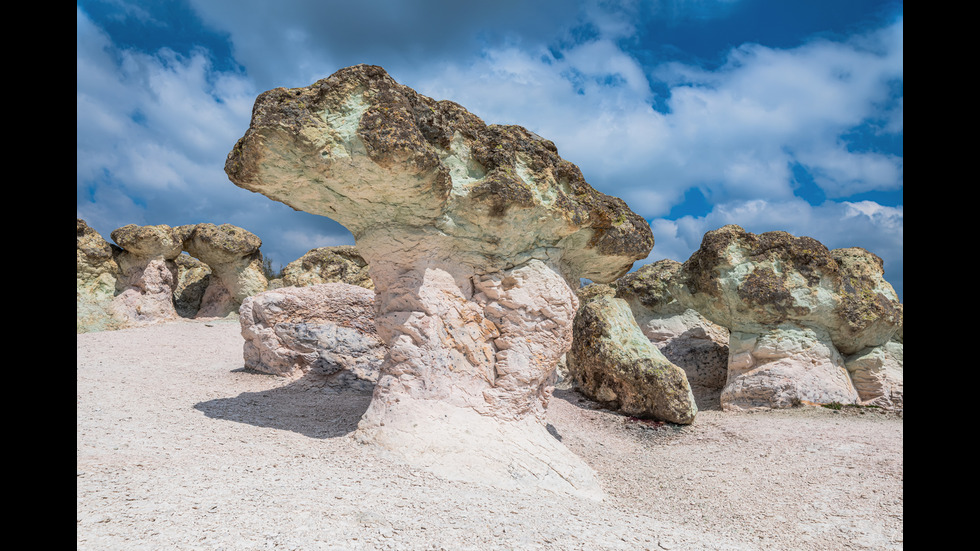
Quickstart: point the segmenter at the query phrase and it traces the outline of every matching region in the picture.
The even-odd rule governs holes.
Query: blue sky
[[[488,123],[519,124],[555,142],[562,157],[578,165],[593,188],[621,198],[650,222],[657,243],[645,263],[665,258],[686,261],[705,232],[733,222],[755,233],[776,230],[814,237],[831,248],[861,246],[883,257],[886,279],[903,295],[903,3],[889,1],[679,0],[447,2],[442,0],[337,2],[309,0],[175,0],[169,1],[81,0],[77,1],[77,214],[104,236],[125,224],[233,223],[257,234],[274,266],[291,262],[313,247],[354,243],[348,231],[328,219],[303,213],[234,186],[223,173],[224,158],[248,126],[254,97],[270,88],[306,86],[346,66],[362,63],[381,65],[397,80],[432,98],[455,100]]]

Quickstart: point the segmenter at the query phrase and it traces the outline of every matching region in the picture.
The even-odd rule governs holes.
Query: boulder
[[[694,309],[713,322],[731,329],[728,382],[720,398],[724,409],[748,409],[790,406],[804,402],[853,404],[859,399],[844,366],[845,356],[888,342],[902,325],[902,306],[892,288],[884,279],[881,259],[866,250],[854,248],[831,251],[810,237],[795,237],[785,232],[749,233],[738,226],[730,225],[705,234],[700,248],[684,263],[680,275],[669,284],[672,294],[681,304]]]
[[[287,287],[266,291],[244,299],[238,316],[244,339],[244,361],[247,368],[281,376],[294,377],[312,372],[324,376],[329,386],[366,390],[373,390],[386,349],[377,334],[374,324],[374,293],[361,287],[339,283],[327,283],[303,287]]]
[[[268,281],[262,268],[261,239],[246,230],[230,224],[217,225],[209,223],[180,226],[176,230],[181,240],[183,249],[209,266],[211,270],[211,276],[196,316],[200,318],[213,317],[224,317],[236,314],[245,298],[266,290]]]
[[[598,292],[583,300],[574,321],[574,339],[568,355],[568,372],[576,387],[591,398],[632,416],[657,419],[682,424],[690,424],[694,419],[697,409],[693,395],[684,371],[669,361],[643,333],[635,320],[627,302],[608,293]]]
[[[316,247],[298,259],[290,263],[283,269],[281,278],[270,281],[269,288],[273,288],[293,286],[306,286],[324,283],[344,283],[373,289],[374,285],[369,276],[367,263],[354,246]]]
[[[177,268],[174,260],[181,253],[181,241],[170,226],[164,225],[141,226],[130,224],[112,231],[111,237],[122,250],[115,257],[121,272],[117,294],[108,307],[109,313],[123,326],[136,326],[152,324],[177,318],[173,297],[177,282]]]
[[[676,286],[676,280],[681,277],[681,263],[671,260],[662,260],[645,266],[620,278],[616,283],[616,296],[627,302],[640,329],[670,362],[683,369],[701,408],[710,404],[717,408],[718,395],[725,386],[728,374],[729,334],[728,329],[712,322],[695,310],[682,303],[670,290]]]
[[[648,223],[618,199],[601,194],[588,185],[577,167],[559,156],[554,143],[518,126],[488,125],[456,103],[430,99],[394,81],[381,67],[362,65],[342,70],[305,88],[271,90],[257,97],[249,129],[228,155],[225,170],[232,182],[300,210],[333,218],[351,231],[375,285],[378,333],[389,348],[371,403],[355,436],[450,478],[480,481],[507,487],[541,487],[596,497],[602,494],[592,470],[547,432],[544,418],[557,361],[570,346],[579,277],[607,283],[627,273],[634,261],[646,257],[654,242]]]
[[[109,315],[108,310],[117,290],[117,284],[122,274],[115,259],[116,249],[82,219],[77,219],[76,244],[76,333],[116,329],[120,327],[121,321]]]

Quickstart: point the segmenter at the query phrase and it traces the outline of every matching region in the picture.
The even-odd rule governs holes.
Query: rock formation
[[[228,155],[225,170],[233,183],[301,210],[333,218],[353,232],[358,250],[368,262],[376,291],[376,329],[390,350],[369,408],[358,427],[357,439],[385,447],[405,459],[451,478],[475,479],[503,486],[535,486],[596,496],[601,493],[592,471],[546,431],[544,419],[555,364],[571,343],[571,325],[578,302],[572,289],[581,277],[603,282],[615,280],[649,252],[654,242],[648,224],[618,199],[601,194],[589,186],[576,166],[560,158],[553,143],[519,126],[489,126],[454,102],[433,100],[393,81],[382,68],[363,65],[344,69],[305,88],[271,90],[257,97],[250,127]]]
[[[576,387],[589,397],[636,417],[651,418],[689,425],[694,419],[697,409],[693,395],[684,371],[664,357],[643,333],[637,324],[627,302],[614,296],[615,291],[611,287],[591,285],[583,300],[574,321],[574,339],[568,355],[569,375]]]
[[[181,241],[170,226],[164,225],[142,226],[131,224],[112,231],[111,238],[123,249],[115,256],[122,275],[119,281],[120,290],[109,306],[109,313],[126,326],[137,326],[175,319],[177,315],[174,305],[173,293],[177,283],[177,268],[174,261],[181,251]]]
[[[76,332],[81,332],[117,329],[122,321],[114,319],[109,313],[109,306],[115,296],[117,282],[121,275],[112,245],[81,219],[77,219],[76,264]]]
[[[616,281],[616,297],[626,300],[638,325],[646,336],[663,354],[670,362],[683,369],[701,408],[705,406],[702,402],[717,402],[719,394],[726,384],[728,370],[729,334],[728,329],[712,322],[671,294],[674,280],[680,277],[682,264],[671,260],[663,260],[643,266]]]
[[[727,385],[720,398],[725,409],[751,409],[761,407],[787,407],[801,403],[858,403],[859,394],[845,368],[845,356],[885,345],[902,324],[902,306],[890,285],[884,279],[881,259],[865,250],[853,248],[831,251],[811,237],[796,237],[784,232],[769,232],[757,235],[746,232],[740,227],[732,225],[705,234],[701,247],[683,264],[683,275],[671,289],[673,295],[714,322],[731,329]]]
[[[186,254],[180,254],[175,260],[178,270],[178,276],[177,285],[174,291],[175,308],[179,316],[183,318],[193,318],[197,315],[201,308],[205,293],[211,281],[211,268],[198,259]]]
[[[367,263],[354,246],[337,246],[314,248],[298,259],[290,263],[283,269],[281,278],[269,281],[269,289],[292,286],[306,286],[324,283],[344,283],[373,289],[374,285],[369,276]]]
[[[210,282],[201,300],[201,306],[196,317],[223,317],[236,313],[245,298],[266,290],[268,282],[262,269],[261,240],[251,232],[230,224],[218,225],[207,223],[177,227],[177,233],[182,241],[183,249],[209,266],[211,270]]]
[[[340,283],[326,283],[303,287],[287,287],[263,292],[245,299],[241,306],[239,319],[245,340],[244,351],[245,367],[281,376],[295,376],[313,372],[325,376],[330,386],[368,390],[374,388],[386,350],[374,327],[374,292],[362,287]]]

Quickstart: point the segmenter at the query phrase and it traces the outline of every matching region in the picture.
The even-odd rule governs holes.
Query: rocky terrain
[[[879,409],[806,407],[750,413],[701,410],[690,426],[643,422],[603,408],[573,391],[556,391],[545,419],[551,434],[595,471],[606,498],[598,501],[539,490],[509,490],[444,479],[424,470],[409,468],[372,447],[359,444],[352,436],[371,396],[360,391],[337,392],[314,375],[293,380],[244,370],[242,356],[243,339],[237,321],[178,321],[150,326],[77,335],[76,378],[76,549],[93,551],[178,549],[185,550],[582,550],[903,550],[903,416]]]
[[[381,68],[364,65],[344,69],[305,88],[270,90],[257,98],[250,127],[228,155],[225,170],[233,183],[298,209],[335,219],[352,231],[358,246],[314,249],[271,279],[258,236],[232,225],[124,226],[111,233],[112,244],[77,220],[77,368],[78,548],[326,549],[901,549],[903,544],[903,306],[885,278],[881,258],[860,248],[829,249],[812,238],[775,231],[755,235],[734,224],[709,232],[687,262],[662,261],[630,271],[654,246],[649,225],[622,201],[593,190],[550,141],[518,126],[487,125],[456,103],[433,100],[397,83]]]

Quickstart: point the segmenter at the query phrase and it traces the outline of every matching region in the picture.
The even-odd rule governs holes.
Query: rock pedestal
[[[298,209],[336,219],[353,233],[376,290],[376,327],[389,350],[370,406],[355,436],[446,476],[506,486],[536,486],[594,496],[602,495],[592,471],[548,433],[543,422],[555,364],[571,343],[571,325],[577,303],[573,290],[580,277],[609,282],[626,273],[634,261],[647,256],[654,242],[648,225],[620,200],[601,194],[588,186],[577,167],[559,157],[554,144],[521,127],[488,125],[455,103],[430,99],[392,80],[379,66],[348,67],[306,88],[270,90],[257,99],[250,128],[227,157],[226,172],[234,183]]]

